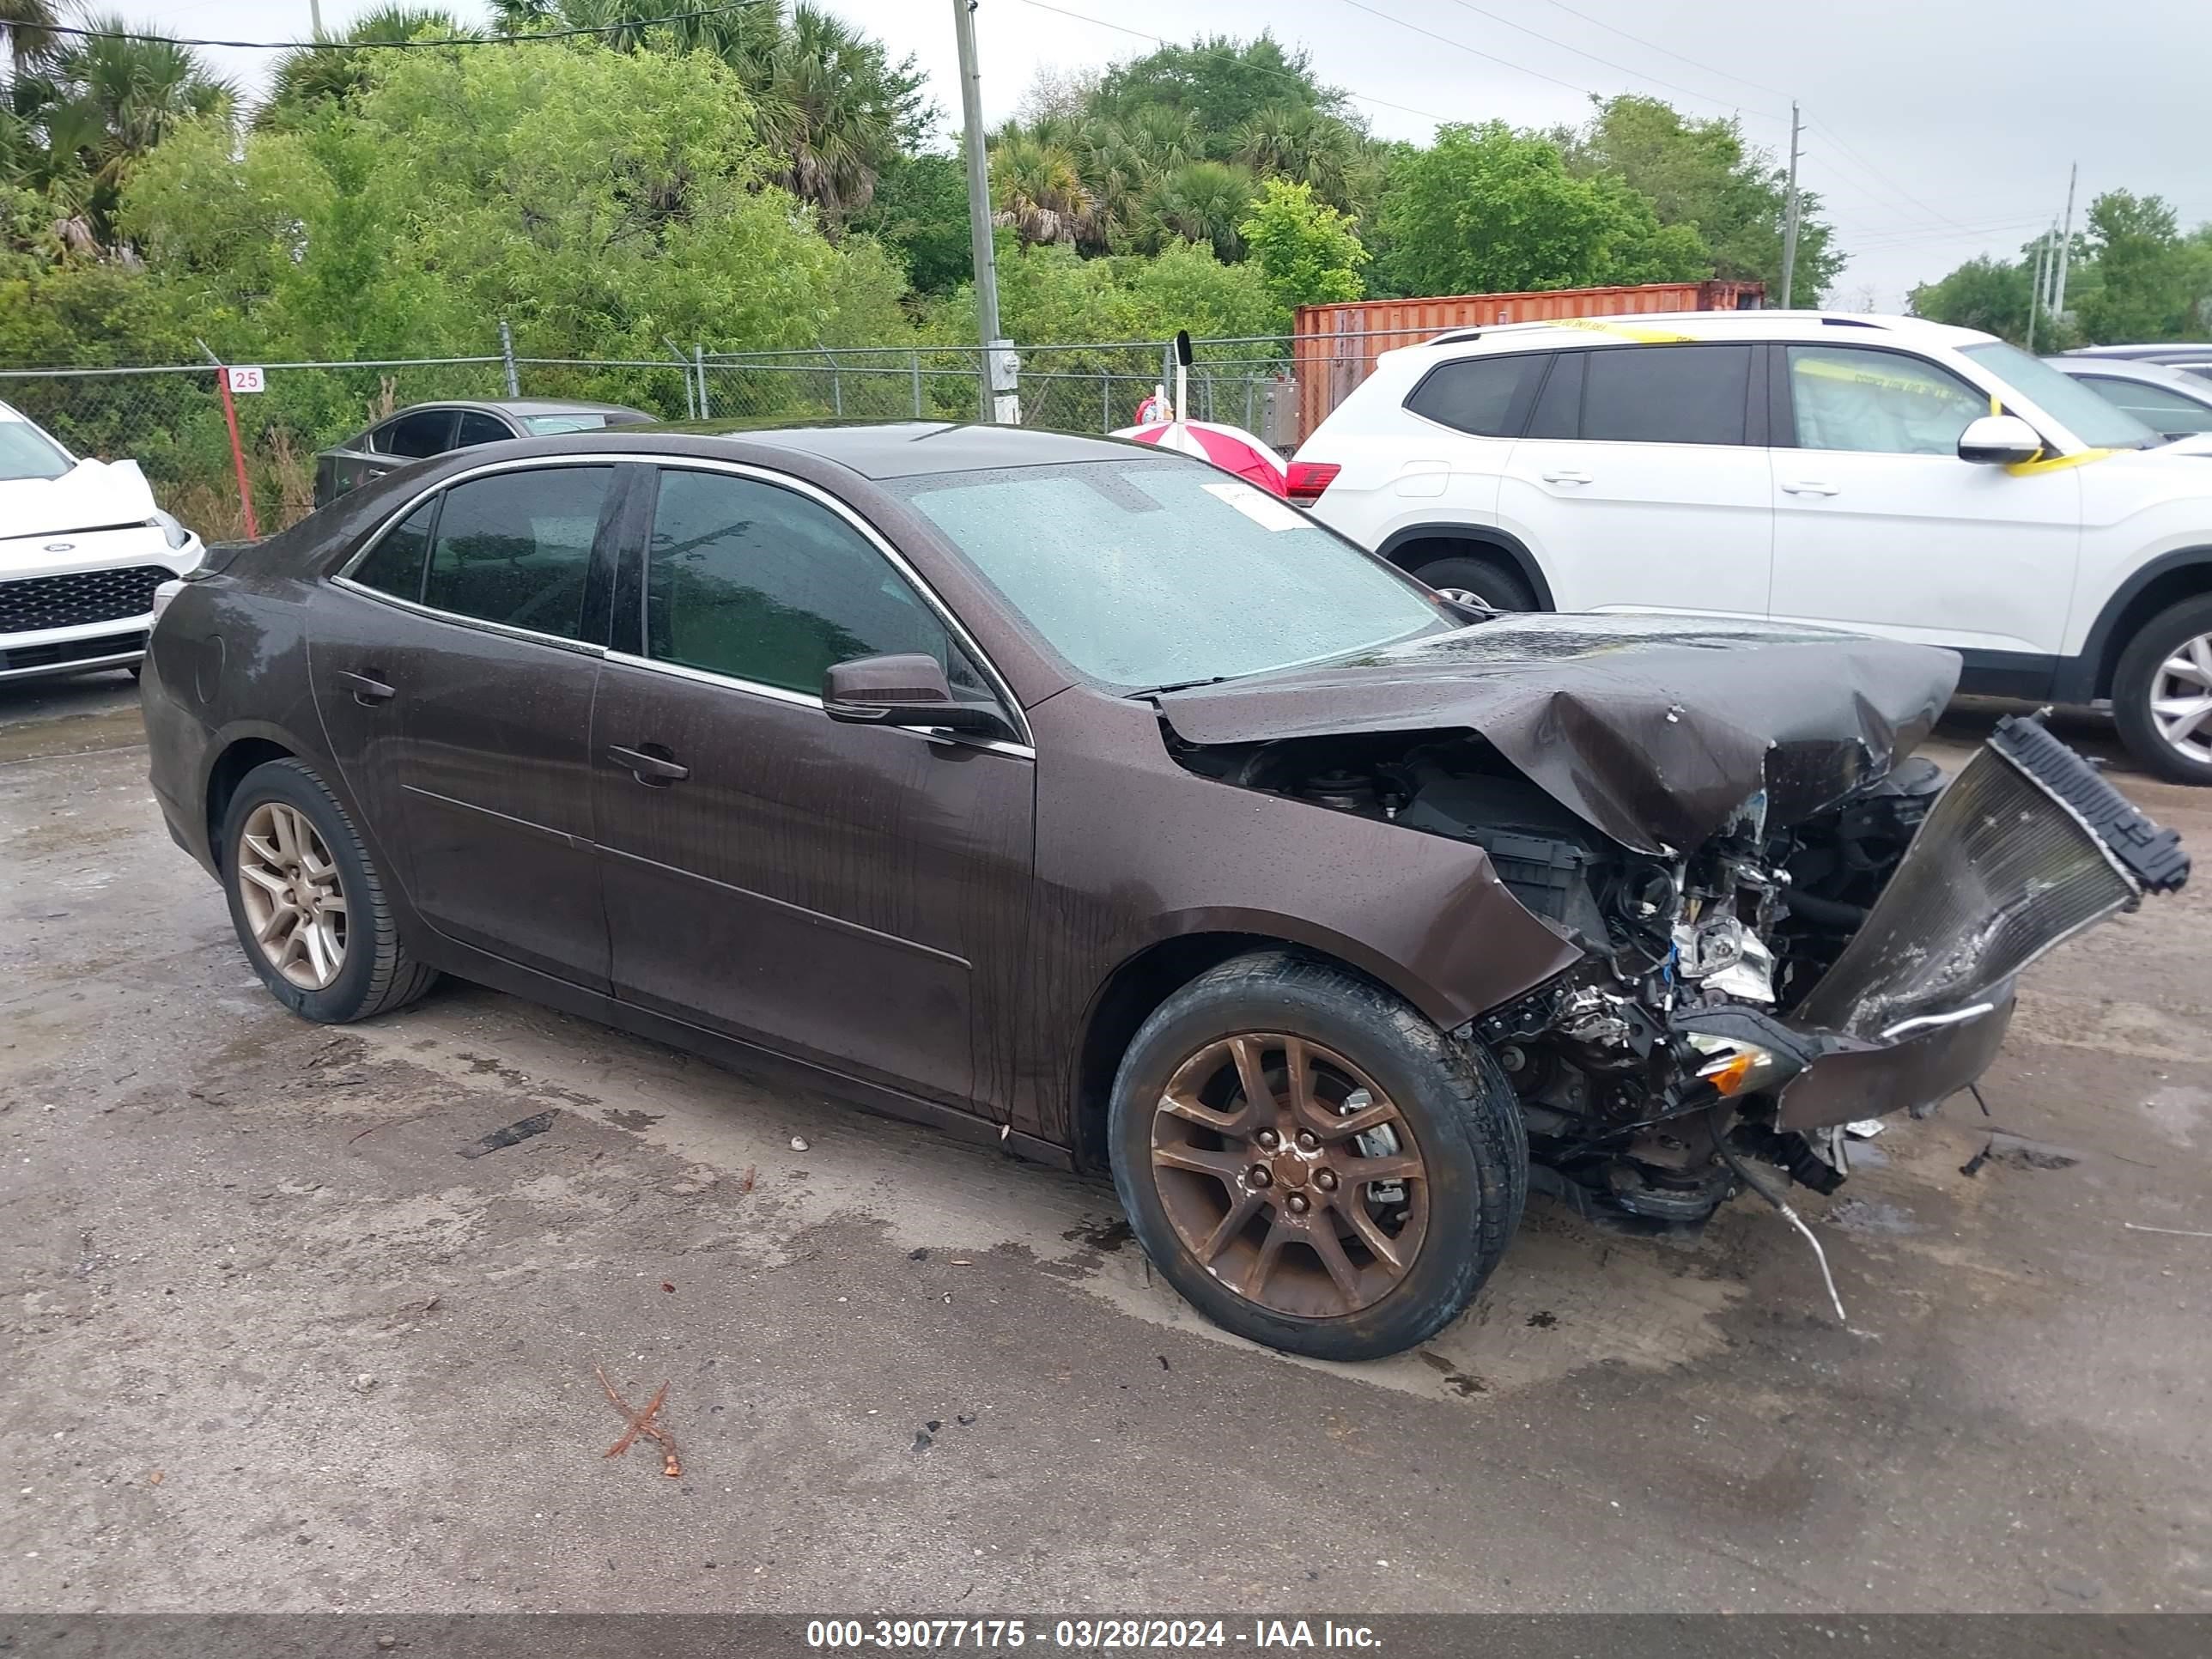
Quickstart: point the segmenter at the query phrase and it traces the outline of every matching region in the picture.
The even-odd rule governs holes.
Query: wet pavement
[[[1359,1368],[1291,1360],[1222,1336],[1151,1279],[1105,1186],[1018,1164],[483,990],[449,983],[413,1010],[343,1030],[296,1022],[266,997],[238,950],[218,890],[167,838],[152,801],[131,683],[117,677],[0,692],[0,1607],[60,1610],[1007,1610],[2212,1609],[2212,875],[2039,964],[1984,1095],[1858,1145],[1863,1166],[1832,1200],[1798,1194],[1828,1248],[1854,1330],[1835,1326],[1810,1255],[1775,1215],[1740,1201],[1690,1241],[1617,1237],[1541,1200],[1474,1310],[1419,1352]],[[2123,788],[2212,857],[2212,798],[2115,770]],[[605,1456],[625,1426],[594,1368],[635,1407],[660,1388],[682,1473],[670,1479],[656,1443]],[[1935,752],[1955,761],[1991,714],[1955,719]],[[549,1114],[543,1130],[464,1158],[488,1133]],[[2065,734],[2111,757],[2110,728],[2085,717]]]

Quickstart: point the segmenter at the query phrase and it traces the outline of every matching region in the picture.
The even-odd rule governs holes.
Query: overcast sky
[[[2163,195],[2189,225],[2212,218],[2212,167],[2207,167],[2207,0],[2142,0],[2086,9],[2075,0],[1864,0],[1818,7],[1771,0],[1216,0],[1134,5],[1118,0],[981,0],[976,15],[987,117],[994,123],[1011,112],[1039,68],[1095,66],[1151,50],[1155,34],[1182,41],[1200,32],[1248,36],[1265,28],[1310,52],[1319,76],[1348,91],[1378,136],[1425,141],[1440,118],[1543,125],[1580,119],[1591,94],[1644,91],[1701,114],[1740,113],[1749,140],[1786,155],[1792,96],[1807,117],[1801,181],[1819,194],[1851,258],[1830,301],[1850,308],[1901,309],[1906,290],[1978,252],[2010,253],[2063,211],[2069,163],[2081,164],[2080,204],[2110,187]],[[951,0],[830,0],[829,9],[865,26],[926,70],[951,131],[958,120]],[[179,35],[285,40],[307,31],[308,0],[153,0],[146,11],[123,1],[120,9]],[[268,55],[218,50],[209,54],[243,82],[257,82]],[[341,27],[368,0],[323,0],[326,27]]]

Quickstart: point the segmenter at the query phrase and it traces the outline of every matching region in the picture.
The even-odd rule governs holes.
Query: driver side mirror
[[[1957,453],[1961,460],[1984,465],[2013,465],[2034,460],[2044,453],[2045,445],[2034,428],[2018,416],[1993,415],[1978,417],[1968,424],[1958,440]]]
[[[834,664],[825,672],[822,693],[824,712],[830,720],[845,723],[944,729],[982,738],[1012,738],[1016,735],[994,706],[955,701],[944,669],[932,656],[919,653],[886,654]]]

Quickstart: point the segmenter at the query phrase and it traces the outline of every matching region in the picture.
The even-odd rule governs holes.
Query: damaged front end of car
[[[1808,633],[1776,633],[1723,642],[1770,647],[1705,657],[1632,624],[1582,624],[1570,650],[1542,623],[1514,619],[1525,646],[1520,675],[1444,693],[1427,672],[1435,652],[1391,660],[1358,729],[1322,734],[1315,718],[1285,718],[1289,690],[1167,707],[1171,747],[1186,766],[1228,781],[1480,845],[1506,889],[1583,952],[1575,965],[1477,1018],[1458,1035],[1488,1049],[1516,1086],[1530,1139],[1534,1184],[1584,1211],[1695,1225],[1745,1184],[1776,1198],[1745,1166],[1762,1162],[1825,1194],[1848,1171],[1844,1124],[1903,1111],[1923,1115],[1978,1079],[2003,1041],[2020,972],[2067,938],[2186,881],[2190,863],[2174,833],[2154,826],[2036,720],[2007,719],[1948,785],[1933,763],[1908,757],[1948,698],[1956,661],[1947,654]],[[1389,731],[1408,716],[1467,721]],[[1193,743],[1190,735],[1255,736],[1255,743]],[[1765,659],[1771,696],[1745,665]]]

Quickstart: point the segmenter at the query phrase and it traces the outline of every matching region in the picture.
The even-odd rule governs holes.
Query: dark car
[[[658,417],[635,409],[612,404],[537,399],[424,403],[404,408],[364,431],[318,453],[313,503],[319,507],[369,480],[413,460],[492,442],[648,423]]]
[[[1531,1184],[1585,1209],[1692,1224],[1767,1167],[1826,1191],[1843,1177],[1842,1122],[1935,1103],[1978,1076],[2007,1029],[2014,974],[2057,940],[2186,875],[2179,848],[2037,724],[2008,725],[1950,786],[1910,753],[1948,700],[1960,665],[1950,653],[1826,631],[1692,618],[1487,614],[1455,606],[1243,481],[1157,449],[1041,432],[920,424],[731,434],[675,429],[583,434],[428,462],[201,572],[168,602],[143,684],[155,789],[174,838],[224,884],[246,954],[276,998],[309,1019],[344,1022],[399,1009],[450,972],[747,1066],[779,1063],[862,1103],[1032,1158],[1112,1174],[1142,1247],[1182,1294],[1233,1331],[1313,1356],[1371,1358],[1419,1342],[1464,1308],[1513,1235]]]

